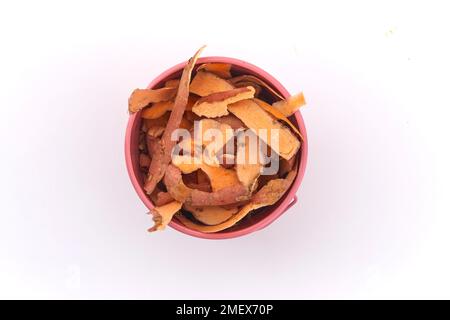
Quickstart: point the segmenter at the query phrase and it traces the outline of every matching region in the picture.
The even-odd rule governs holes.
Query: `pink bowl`
[[[308,146],[306,129],[301,114],[297,111],[291,119],[294,123],[298,127],[304,138],[300,151],[298,173],[290,189],[275,205],[268,207],[246,219],[242,221],[236,226],[217,233],[205,233],[189,229],[176,219],[172,220],[169,226],[179,231],[192,236],[208,239],[225,239],[243,236],[264,228],[269,225],[297,202],[296,192],[299,188],[306,169]],[[125,144],[125,157],[128,173],[132,183],[138,195],[148,209],[152,209],[154,206],[150,199],[146,194],[143,188],[143,178],[139,168],[138,140],[141,121],[140,113],[130,115],[126,131]],[[231,64],[234,70],[240,73],[251,74],[256,76],[263,80],[270,85],[284,97],[290,96],[289,92],[272,76],[258,67],[244,61],[232,58],[224,57],[205,57],[198,59],[197,65],[204,63],[214,62]],[[167,80],[179,77],[186,62],[178,64],[162,73],[149,84],[148,88],[158,88]]]

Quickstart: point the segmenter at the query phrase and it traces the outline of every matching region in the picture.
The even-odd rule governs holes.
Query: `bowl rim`
[[[168,225],[176,230],[185,234],[199,238],[208,239],[228,239],[243,236],[265,228],[282,215],[288,208],[295,199],[298,190],[305,174],[308,155],[308,142],[306,128],[299,109],[294,114],[299,129],[303,137],[302,145],[300,151],[300,165],[295,179],[290,188],[281,201],[272,210],[266,217],[255,223],[241,229],[228,231],[224,230],[219,233],[205,233],[190,229],[177,221],[173,220]],[[289,97],[290,95],[286,88],[274,77],[259,67],[245,61],[239,59],[221,56],[207,56],[198,59],[196,65],[207,63],[225,63],[249,70],[262,79],[275,89],[285,98]],[[141,186],[133,169],[131,143],[131,139],[135,122],[140,113],[130,114],[127,124],[125,138],[125,158],[128,175],[135,190],[141,200],[149,210],[155,207]],[[151,81],[147,88],[152,88],[164,81],[183,69],[187,61],[177,64],[167,69]]]

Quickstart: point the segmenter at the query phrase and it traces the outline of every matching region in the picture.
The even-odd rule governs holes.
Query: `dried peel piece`
[[[292,184],[297,174],[296,170],[291,170],[288,174],[285,179],[275,179],[271,180],[256,193],[252,198],[251,202],[259,205],[266,206],[275,204],[284,194],[289,188]]]
[[[196,223],[181,215],[177,215],[176,218],[182,223],[190,229],[206,233],[212,233],[221,231],[229,228],[233,226],[254,210],[275,204],[285,193],[291,185],[296,175],[295,170],[288,174],[287,179],[278,179],[272,180],[254,195],[250,203],[241,208],[240,211],[224,222],[214,226],[202,225]]]
[[[188,174],[196,171],[200,169],[203,165],[201,159],[187,155],[176,155],[172,157],[172,164],[178,168],[183,174]]]
[[[272,106],[286,116],[290,116],[294,113],[301,107],[306,104],[306,102],[303,93],[300,93],[295,95],[291,96],[285,100],[282,100],[274,103]]]
[[[232,127],[225,123],[221,123],[212,119],[203,119],[197,122],[198,125],[193,138],[186,138],[178,143],[178,148],[188,154],[195,155],[208,165],[219,167],[220,163],[217,157],[218,153],[220,153],[229,140],[233,138],[233,132]],[[204,145],[205,150],[201,149]]]
[[[190,85],[190,92],[198,95],[202,97],[207,96],[211,94],[219,92],[228,91],[234,89],[234,86],[226,80],[225,80],[210,72],[201,71],[197,72]]]
[[[237,207],[230,208],[226,208],[217,206],[203,207],[194,207],[185,205],[184,207],[187,211],[191,212],[195,219],[206,225],[216,225],[221,223],[227,220],[232,217],[232,215],[239,211]]]
[[[247,81],[243,81],[235,83],[234,82],[234,86],[237,87],[245,87],[250,86],[254,88],[255,90],[255,97],[259,96],[260,92],[261,94],[262,87],[259,85],[253,82]]]
[[[238,118],[232,114],[228,114],[228,115],[216,118],[215,120],[223,124],[225,124],[229,125],[232,129],[236,130],[241,128],[245,128],[245,124]]]
[[[294,132],[303,139],[303,137],[297,128],[286,116],[286,115],[276,108],[262,100],[255,98],[254,101],[262,108],[273,116],[280,120],[281,120],[289,125]]]
[[[220,153],[225,145],[234,137],[232,128],[227,124],[216,121],[212,119],[203,119],[198,122],[201,136],[195,136],[195,144],[204,146],[205,148],[203,152],[203,160],[206,164],[217,167],[221,164],[220,163],[217,157],[218,153]]]
[[[157,127],[166,127],[168,120],[170,116],[170,113],[165,113],[162,117],[155,119],[142,119],[143,124],[142,125],[142,129],[146,132],[151,128],[156,126]]]
[[[228,106],[228,110],[236,116],[264,142],[282,157],[286,159],[290,159],[296,154],[300,147],[300,142],[290,130],[277,121],[268,113],[261,108],[260,108],[258,104],[252,100],[243,100]],[[278,142],[273,145],[271,137],[276,135],[278,135]]]
[[[201,65],[197,68],[197,72],[200,71],[205,71],[213,73],[222,78],[226,79],[231,78],[231,64],[223,63],[206,63]]]
[[[162,206],[156,207],[150,210],[150,211],[153,216],[154,226],[147,230],[150,232],[153,232],[159,230],[163,230],[171,220],[174,215],[181,209],[182,203],[175,201],[169,203]]]
[[[255,182],[261,173],[263,166],[261,163],[260,147],[256,136],[251,130],[247,130],[247,132],[240,132],[238,137],[238,141],[236,159],[236,171],[238,179],[241,183],[252,191],[254,190],[256,186]]]
[[[160,142],[161,152],[159,152],[153,157],[152,155],[152,161],[149,168],[148,176],[145,182],[144,188],[147,194],[151,194],[159,181],[163,178],[167,167],[170,163],[172,150],[176,143],[177,142],[171,139],[173,133],[179,126],[181,122],[188,102],[189,92],[189,86],[191,78],[191,74],[196,62],[204,47],[201,47],[192,58],[190,58],[183,70],[175,100],[167,125]]]
[[[174,200],[170,195],[168,192],[163,191],[158,188],[155,188],[154,192],[150,195],[150,198],[152,202],[154,205],[155,206],[159,207],[174,201]]]
[[[147,106],[151,103],[155,103],[163,101],[167,101],[171,99],[175,96],[177,92],[177,88],[162,88],[158,89],[135,89],[132,93],[128,100],[129,110],[130,113],[135,113]]]
[[[229,114],[227,107],[228,105],[245,99],[249,99],[254,97],[255,91],[254,87],[243,87],[221,92],[211,94],[202,98],[198,100],[192,108],[192,111],[199,116],[204,116],[210,118],[214,118],[224,116]]]
[[[209,178],[210,182],[213,192],[221,190],[230,187],[232,187],[239,184],[239,180],[236,171],[231,169],[227,169],[221,166],[217,167],[209,166],[204,164],[201,168],[202,171],[206,173]]]
[[[284,97],[272,88],[272,87],[262,80],[252,75],[242,75],[233,78],[229,80],[233,85],[238,86],[239,86],[239,83],[243,82],[247,85],[252,83],[262,87],[266,89],[270,93],[281,100],[284,100]]]
[[[173,101],[162,101],[154,103],[151,106],[142,110],[141,117],[144,119],[157,119],[161,117],[168,111],[172,109],[173,105]]]
[[[187,156],[174,156],[172,159],[172,164],[178,168],[183,174],[188,174],[196,171],[200,169],[208,176],[211,187],[214,192],[240,184],[235,170],[232,170],[221,167],[222,166],[216,167],[210,166],[204,163],[200,159],[193,157]]]
[[[204,206],[221,206],[233,204],[250,199],[251,196],[246,188],[240,184],[225,188],[215,192],[206,192],[189,188],[183,183],[181,172],[177,167],[172,164],[167,168],[164,178],[164,183],[171,196],[178,201],[186,204],[199,207]]]

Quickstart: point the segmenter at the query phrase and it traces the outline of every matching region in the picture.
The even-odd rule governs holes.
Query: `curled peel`
[[[188,62],[184,68],[180,81],[174,104],[165,130],[161,139],[161,148],[162,152],[157,153],[155,157],[152,157],[152,161],[149,168],[148,178],[145,182],[144,188],[147,194],[151,194],[155,188],[157,183],[163,178],[167,167],[171,160],[171,155],[172,149],[177,142],[171,139],[173,131],[179,127],[183,117],[184,112],[188,103],[189,91],[189,85],[191,77],[191,74],[196,62],[204,47],[201,47]]]
[[[175,165],[169,165],[164,178],[164,182],[168,191],[173,198],[180,202],[190,205],[199,207],[202,206],[221,206],[233,204],[250,199],[250,195],[247,189],[243,185],[239,184],[229,187],[227,187],[215,192],[206,192],[190,188],[185,185],[182,179],[181,171]]]
[[[150,210],[150,211],[153,216],[154,226],[147,231],[151,232],[159,230],[163,230],[171,220],[174,215],[181,209],[182,203],[175,201],[169,203],[162,206],[156,207]]]
[[[132,93],[128,100],[129,110],[130,113],[135,113],[139,111],[147,106],[151,103],[155,103],[163,101],[167,101],[171,99],[175,96],[176,92],[176,88],[162,88],[160,89],[135,89]]]
[[[240,132],[238,137],[238,141],[236,159],[236,172],[239,180],[242,184],[248,188],[253,191],[256,185],[255,183],[261,172],[263,166],[260,162],[261,159],[260,152],[259,142],[256,136],[251,130],[247,130],[247,132]]]
[[[246,87],[250,86],[254,88],[255,90],[255,97],[259,96],[259,93],[260,95],[262,89],[260,85],[254,83],[249,81],[241,81],[243,82],[234,83],[234,86],[237,87]]]
[[[174,200],[170,195],[168,192],[160,191],[161,190],[156,190],[152,193],[151,198],[151,199],[154,205],[158,207],[161,206],[162,206],[174,201]]]
[[[224,116],[229,114],[227,107],[228,105],[245,99],[249,99],[254,97],[255,91],[254,87],[243,87],[221,92],[211,94],[202,98],[198,100],[192,108],[192,111],[199,116],[204,116],[210,118],[214,118]]]
[[[206,233],[212,233],[221,231],[232,227],[246,216],[252,211],[263,207],[272,205],[276,203],[290,187],[297,173],[292,170],[285,179],[277,179],[269,181],[269,183],[258,191],[252,198],[251,202],[245,205],[235,214],[229,219],[219,224],[212,226],[198,224],[181,215],[176,216],[184,225],[191,229]]]
[[[219,191],[226,188],[232,187],[240,183],[235,170],[227,169],[220,166],[216,167],[210,166],[204,163],[199,159],[193,157],[187,156],[174,156],[172,159],[172,164],[178,168],[183,174],[188,174],[196,171],[200,169],[208,176],[213,192]]]
[[[241,75],[243,76],[238,76],[233,78],[229,80],[233,85],[237,86],[241,86],[242,81],[245,85],[254,84],[257,86],[265,88],[267,91],[276,97],[281,100],[284,100],[284,97],[282,96],[269,85],[267,83],[260,79],[254,76],[250,75]]]
[[[142,110],[141,117],[144,119],[157,119],[161,117],[168,111],[172,109],[173,105],[173,101],[162,101],[154,103],[151,106]]]
[[[241,128],[245,128],[245,126],[243,122],[238,118],[232,114],[228,114],[228,115],[216,118],[215,120],[223,124],[225,124],[229,125],[232,129],[236,130]]]
[[[303,140],[303,137],[295,125],[293,125],[291,121],[286,117],[286,115],[276,108],[262,100],[255,98],[254,101],[262,108],[276,118],[288,124],[293,131]]]
[[[165,113],[162,117],[155,119],[142,119],[143,123],[143,125],[142,127],[145,132],[154,127],[166,127],[170,114],[171,113]]]
[[[233,133],[232,128],[228,124],[219,122],[212,119],[203,119],[198,122],[198,133],[194,134],[194,138],[187,138],[178,143],[178,147],[183,150],[188,154],[194,155],[196,150],[199,155],[196,157],[200,158],[205,163],[209,165],[218,167],[221,164],[217,158],[217,154],[222,151],[223,148],[229,140],[233,138]],[[205,150],[201,149],[204,145]]]
[[[236,116],[264,142],[282,157],[286,159],[290,159],[296,154],[300,147],[300,142],[290,130],[277,121],[268,113],[261,108],[260,108],[258,104],[252,100],[243,100],[228,106],[228,110]],[[272,143],[272,138],[278,136],[278,143]]]
[[[303,93],[299,93],[299,94],[294,95],[285,100],[278,101],[273,104],[273,108],[277,109],[278,110],[287,117],[288,116],[290,116],[301,107],[306,104],[305,99]]]
[[[206,63],[201,65],[197,68],[197,72],[200,71],[205,71],[216,74],[218,76],[225,79],[231,78],[231,66],[230,64],[222,63]]]
[[[217,157],[218,153],[222,151],[223,147],[227,144],[229,140],[233,138],[233,132],[231,127],[227,124],[223,123],[210,119],[202,119],[199,124],[201,131],[201,137],[197,137],[195,138],[201,138],[202,144],[205,148],[203,154],[203,159],[205,163],[209,165],[218,167],[220,163]],[[196,144],[199,144],[196,139]]]
[[[228,91],[234,89],[234,86],[226,80],[221,78],[214,74],[210,72],[201,71],[197,73],[195,77],[194,77],[190,86],[190,92],[198,95],[202,97],[207,96],[211,94],[219,92]]]
[[[234,214],[238,211],[238,207],[228,208],[220,207],[216,206],[206,207],[193,207],[184,205],[184,207],[187,211],[191,212],[195,219],[206,225],[216,225],[221,223],[229,219]]]

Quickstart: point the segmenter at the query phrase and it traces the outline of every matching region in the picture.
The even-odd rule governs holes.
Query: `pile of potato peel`
[[[306,103],[302,93],[285,99],[276,91],[262,80],[252,75],[237,74],[232,65],[223,63],[205,63],[196,67],[197,60],[202,51],[202,47],[189,59],[179,79],[171,79],[165,82],[163,87],[155,89],[135,89],[129,99],[129,113],[138,113],[141,118],[139,153],[139,164],[144,177],[144,189],[155,206],[151,211],[155,225],[148,231],[162,230],[174,218],[190,229],[206,233],[219,232],[234,226],[256,209],[274,205],[289,189],[297,174],[297,158],[301,145],[302,137],[296,126],[287,118]],[[276,172],[266,173],[269,164],[261,160],[263,147],[271,159],[279,159]],[[257,162],[248,160],[255,155],[250,143],[252,138],[258,143]],[[194,133],[194,136],[174,138],[178,132]],[[207,136],[211,132],[220,132],[222,139]],[[199,131],[200,139],[196,135]]]

